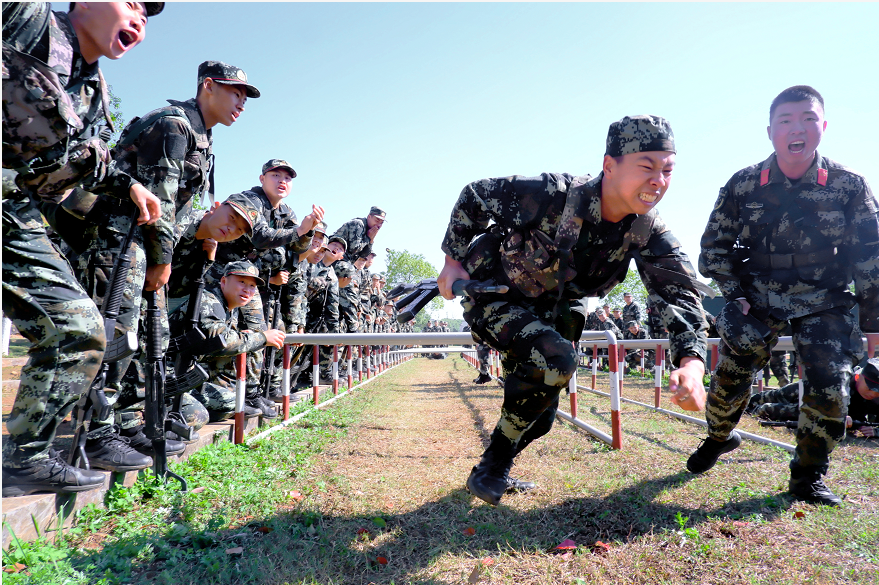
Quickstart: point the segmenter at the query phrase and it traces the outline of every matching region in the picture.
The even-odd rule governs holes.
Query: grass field
[[[462,359],[432,360],[420,358],[403,365],[356,393],[251,447],[222,444],[205,449],[175,469],[190,480],[189,494],[143,482],[110,493],[106,510],[88,509],[59,547],[40,542],[14,547],[4,558],[4,583],[334,584],[412,584],[761,583],[879,583],[879,441],[849,438],[837,448],[827,482],[846,502],[836,510],[793,502],[786,493],[788,452],[747,442],[706,474],[697,477],[685,471],[685,460],[704,435],[702,429],[631,405],[623,405],[624,449],[616,451],[563,422],[521,454],[512,474],[538,483],[539,488],[526,494],[505,496],[497,509],[469,496],[463,485],[498,417],[502,392],[498,385],[473,386],[474,370]],[[579,416],[599,428],[610,428],[608,399],[582,393]],[[652,382],[626,378],[625,396],[652,403]],[[793,443],[792,434],[744,420],[741,428]]]

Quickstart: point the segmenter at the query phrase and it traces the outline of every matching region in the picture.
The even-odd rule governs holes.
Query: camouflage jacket
[[[339,305],[340,317],[343,327],[341,332],[358,332],[360,328],[358,313],[360,309],[360,303],[359,284],[353,279],[348,286],[339,289]]]
[[[266,346],[266,338],[263,332],[239,331],[239,309],[229,309],[220,286],[206,288],[202,298],[199,317],[199,328],[208,337],[222,336],[226,344],[225,348],[200,360],[210,368],[211,378],[222,377],[226,382],[234,383],[235,379],[234,361],[237,354],[253,352]],[[186,325],[186,315],[188,310],[189,298],[181,306],[169,315],[169,323],[172,337],[182,334]]]
[[[207,259],[206,254],[202,247],[203,241],[195,238],[195,234],[206,211],[194,211],[185,225],[179,227],[179,240],[175,246],[172,261],[172,271],[167,287],[167,297],[172,298],[178,298],[190,295],[193,291],[193,283],[199,273],[203,275],[214,262]]]
[[[108,101],[109,93],[98,63],[87,64],[79,51],[79,43],[67,13],[49,11],[48,3],[10,3],[3,3],[3,21],[2,66],[3,198],[21,201],[31,197],[57,203],[65,191],[77,185],[92,189],[100,185],[115,197],[127,199],[130,186],[135,182],[129,176],[109,168],[110,151],[100,134],[101,126],[113,130]],[[11,212],[12,208],[4,204],[4,210]]]
[[[632,334],[627,328],[623,333],[622,339],[626,340],[639,339],[648,339],[647,333],[645,329],[640,328],[637,334]]]
[[[114,151],[114,167],[137,179],[161,201],[162,217],[155,224],[141,226],[148,265],[173,263],[174,246],[180,235],[178,225],[189,223],[194,204],[204,192],[211,192],[210,177],[213,163],[212,146],[212,131],[206,129],[203,117],[196,100],[192,99],[185,101],[167,100],[171,105],[154,110],[139,118],[135,118],[127,124]],[[127,226],[130,218],[126,211],[116,213]],[[144,127],[142,123],[155,120]],[[159,115],[166,112],[173,115]]]
[[[332,237],[341,237],[346,241],[347,247],[344,259],[353,264],[358,258],[365,257],[372,251],[372,245],[367,234],[368,230],[367,218],[355,218],[345,223],[334,233]]]
[[[243,236],[233,241],[219,244],[215,265],[209,273],[209,280],[218,282],[227,263],[240,260],[247,260],[253,263],[260,272],[260,277],[267,282],[269,278],[287,264],[288,253],[300,253],[306,251],[311,242],[313,232],[309,231],[301,238],[297,232],[298,225],[294,212],[286,205],[282,203],[277,208],[273,208],[262,187],[256,186],[249,190],[229,196],[228,201],[245,200],[248,206],[256,209],[252,236]]]
[[[765,162],[740,170],[722,187],[701,240],[700,272],[716,281],[727,301],[745,297],[752,306],[755,315],[771,314],[780,319],[800,317],[838,306],[849,307],[858,302],[861,328],[867,332],[879,332],[879,218],[876,200],[863,176],[817,153],[813,165],[795,185],[779,170],[774,152]],[[855,285],[854,296],[847,288],[853,280]]]
[[[596,331],[611,331],[615,335],[617,339],[622,339],[622,333],[615,323],[612,318],[608,318],[604,321],[598,320]]]
[[[706,360],[706,323],[699,294],[693,286],[661,275],[656,269],[669,271],[695,279],[696,274],[679,243],[655,211],[643,216],[630,215],[615,224],[601,219],[601,175],[593,179],[587,176],[580,207],[575,214],[584,220],[572,252],[572,266],[577,273],[564,287],[564,298],[573,300],[591,296],[603,296],[624,279],[631,259],[635,261],[650,298],[660,310],[664,323],[674,334],[671,343],[673,362],[677,365],[682,357],[693,356]],[[501,262],[488,256],[499,255],[502,239],[514,230],[524,234],[539,229],[550,241],[555,238],[566,202],[568,188],[575,179],[571,174],[545,174],[529,178],[518,176],[477,181],[466,186],[455,204],[442,246],[443,251],[455,260],[468,264],[468,248],[477,236],[487,237],[479,250],[481,271],[475,278],[491,278],[505,284],[510,282]],[[525,305],[532,303],[552,303],[558,290],[545,291],[536,299],[528,299],[511,288],[508,298]],[[636,225],[647,229],[635,230]]]
[[[298,261],[298,253],[286,265],[286,269],[291,273],[286,286],[282,287],[281,302],[282,317],[287,327],[287,333],[297,332],[300,327],[304,328],[306,323],[307,305],[307,287],[306,274],[308,270],[309,263],[305,260]]]
[[[306,330],[311,333],[318,333],[325,332],[336,333],[340,331],[339,314],[339,295],[338,280],[332,267],[320,262],[309,267],[308,277],[308,309]]]
[[[622,312],[622,320],[625,324],[630,321],[635,321],[641,324],[642,318],[641,311],[639,305],[634,301],[628,305],[624,305]]]

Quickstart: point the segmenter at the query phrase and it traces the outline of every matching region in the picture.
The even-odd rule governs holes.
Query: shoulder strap
[[[568,188],[567,197],[560,224],[557,230],[555,240],[557,264],[556,271],[558,275],[558,291],[553,311],[553,321],[557,317],[566,282],[563,276],[567,271],[572,259],[572,249],[578,240],[584,219],[578,213],[582,199],[584,181],[582,177],[576,177]]]
[[[684,274],[655,266],[645,262],[641,255],[640,250],[636,250],[633,254],[639,267],[656,276],[681,284],[692,287],[709,298],[714,298],[717,293],[713,289],[699,281]]]
[[[50,15],[49,4],[45,2],[5,2],[2,9],[3,22],[2,31],[3,42],[22,52],[30,54],[39,43],[49,26]]]
[[[176,106],[166,106],[166,107],[155,110],[140,118],[133,122],[124,133],[117,144],[117,146],[122,147],[132,144],[137,137],[147,128],[159,119],[165,117],[171,117],[179,119],[191,130],[191,125],[184,111],[180,108]]]

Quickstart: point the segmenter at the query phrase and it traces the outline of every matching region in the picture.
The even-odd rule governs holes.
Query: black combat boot
[[[791,477],[789,481],[789,492],[795,499],[817,505],[839,506],[843,501],[827,487],[822,478],[823,474],[822,470],[813,468],[802,468],[791,464]]]
[[[85,452],[91,467],[118,472],[134,471],[147,468],[153,465],[153,459],[149,456],[140,453],[131,447],[129,438],[120,436],[117,426],[112,435],[93,439],[87,439],[85,447]]]
[[[154,451],[152,442],[143,432],[143,426],[127,429],[121,429],[120,435],[129,439],[130,446],[138,452],[151,457],[154,455]],[[181,454],[185,449],[185,444],[178,440],[168,439],[166,434],[166,456],[175,456]]]
[[[245,397],[245,408],[250,407],[257,410],[260,415],[267,419],[272,419],[277,417],[278,413],[273,402],[264,398],[260,393],[255,395]]]
[[[480,461],[472,470],[467,482],[468,491],[473,495],[492,505],[496,506],[508,488],[508,475],[513,463],[512,453],[507,449],[505,453],[500,449],[490,447],[483,455]]]
[[[71,493],[86,491],[102,487],[104,480],[104,472],[73,467],[63,460],[58,452],[50,449],[49,457],[20,468],[11,468],[3,467],[2,474],[2,498],[22,496],[40,492]]]
[[[726,441],[719,441],[709,438],[704,439],[702,443],[699,447],[690,457],[687,462],[687,469],[693,473],[702,473],[709,470],[714,466],[721,455],[732,451],[740,446],[741,442],[741,437],[734,429]]]
[[[479,385],[484,384],[489,382],[493,379],[492,378],[489,374],[481,373],[480,373],[478,377],[474,380],[474,383]]]

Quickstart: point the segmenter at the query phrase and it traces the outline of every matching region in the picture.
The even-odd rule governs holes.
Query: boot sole
[[[496,496],[483,492],[484,493],[479,493],[471,486],[471,482],[469,476],[466,487],[469,493],[474,496],[493,506],[497,506],[498,505],[503,494]]]
[[[103,480],[100,483],[77,486],[70,486],[56,487],[41,485],[36,485],[23,487],[21,486],[12,486],[4,487],[2,491],[2,498],[15,497],[31,495],[37,493],[43,492],[56,493],[77,493],[97,489],[103,486]]]
[[[692,469],[690,462],[695,454],[691,455],[687,462],[687,469],[692,473],[700,474],[708,471],[714,467],[721,456],[738,448],[741,444],[741,437],[733,430],[734,435],[731,435],[731,439],[733,436],[738,437],[738,441],[726,446],[723,450],[719,451],[713,461],[706,467],[697,471]]]

